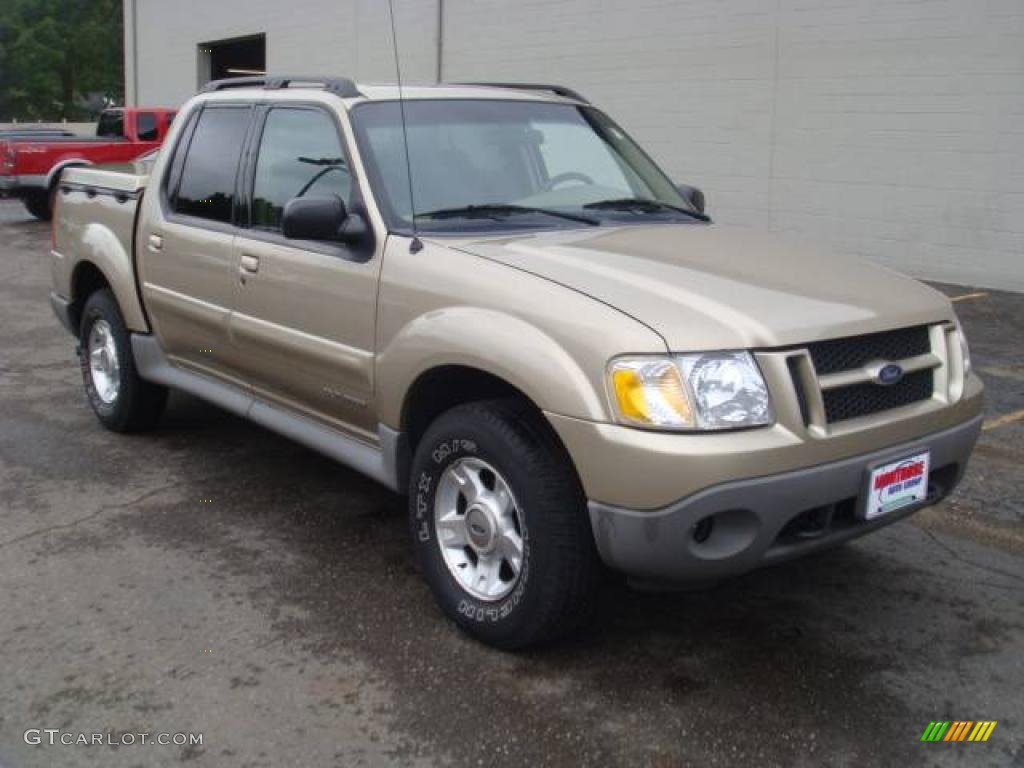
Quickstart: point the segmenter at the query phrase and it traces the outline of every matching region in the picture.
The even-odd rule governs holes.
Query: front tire
[[[464,631],[489,645],[508,650],[548,643],[576,630],[591,616],[596,599],[601,570],[586,509],[586,499],[568,455],[544,418],[526,403],[504,400],[465,404],[443,414],[432,424],[416,448],[410,480],[410,518],[416,559],[442,610]]]
[[[130,337],[113,294],[109,289],[102,289],[89,296],[82,311],[79,340],[79,358],[86,394],[92,408],[100,422],[108,429],[118,432],[135,432],[152,428],[158,423],[166,403],[168,389],[143,380],[138,376],[130,344]]]

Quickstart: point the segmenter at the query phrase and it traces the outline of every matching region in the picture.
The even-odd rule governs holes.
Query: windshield
[[[661,216],[688,220],[689,205],[663,173],[624,132],[599,110],[566,104],[524,101],[438,99],[405,101],[412,199],[403,140],[401,106],[396,101],[363,103],[353,110],[353,126],[389,228],[408,231],[413,223],[413,202],[419,231],[496,227],[507,228],[567,227],[613,220],[616,224]],[[643,200],[643,206],[622,203]]]

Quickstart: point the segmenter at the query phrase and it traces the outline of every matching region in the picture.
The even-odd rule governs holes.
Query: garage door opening
[[[198,61],[199,67],[198,86],[201,87],[211,80],[266,74],[266,37],[264,33],[240,38],[203,43],[198,46]]]

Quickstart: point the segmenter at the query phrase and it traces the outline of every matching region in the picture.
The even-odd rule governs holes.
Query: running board
[[[378,426],[380,448],[353,438],[309,419],[268,403],[237,387],[173,365],[167,358],[155,337],[150,335],[132,334],[131,341],[134,360],[139,376],[145,380],[189,393],[317,451],[370,477],[396,492],[402,492],[399,480],[399,456],[403,443],[400,433],[383,425]]]

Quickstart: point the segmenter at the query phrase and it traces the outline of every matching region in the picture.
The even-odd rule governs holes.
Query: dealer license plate
[[[907,506],[925,500],[927,493],[930,459],[930,453],[926,451],[906,458],[877,467],[870,473],[865,518],[869,520]]]

